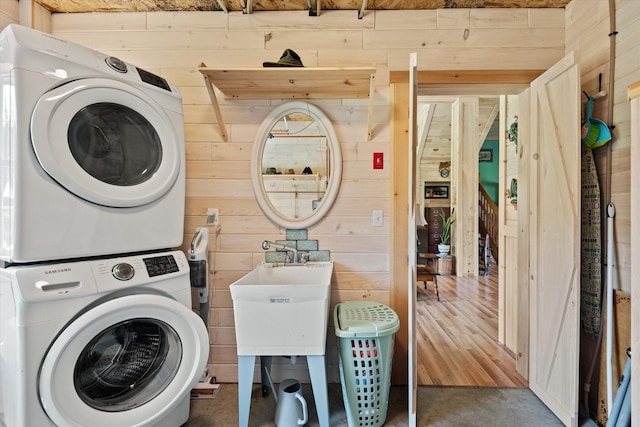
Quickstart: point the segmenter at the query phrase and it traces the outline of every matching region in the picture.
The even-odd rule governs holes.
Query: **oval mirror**
[[[304,102],[288,102],[274,109],[264,121],[258,131],[253,149],[251,169],[253,189],[259,205],[269,219],[280,226],[291,229],[307,228],[323,218],[334,202],[340,186],[342,170],[342,159],[340,145],[330,122],[321,110],[311,104]]]

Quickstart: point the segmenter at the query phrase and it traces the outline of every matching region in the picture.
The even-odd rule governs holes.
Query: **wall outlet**
[[[373,227],[383,227],[383,211],[381,210],[373,210],[373,219],[372,223]]]
[[[218,208],[209,208],[207,211],[207,225],[219,225],[219,212]]]

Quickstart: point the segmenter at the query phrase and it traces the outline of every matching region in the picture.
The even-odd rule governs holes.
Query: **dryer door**
[[[170,414],[188,395],[204,371],[209,353],[208,335],[202,320],[189,309],[168,297],[147,294],[127,296],[107,301],[84,313],[70,323],[54,341],[43,361],[39,376],[39,392],[42,405],[47,414],[57,426],[86,426],[99,427],[151,425]]]
[[[41,167],[54,179],[69,191],[81,198],[100,205],[115,207],[133,207],[151,203],[164,195],[174,184],[182,166],[183,136],[178,135],[171,119],[156,101],[139,89],[121,81],[102,78],[88,78],[69,82],[50,91],[41,97],[35,106],[31,121],[32,144]]]

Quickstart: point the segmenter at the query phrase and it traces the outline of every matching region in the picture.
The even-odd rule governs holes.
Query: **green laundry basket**
[[[400,324],[397,314],[390,308],[381,303],[362,301],[348,301],[336,305],[334,311],[335,334],[339,339],[339,364],[344,404],[349,427],[375,427],[382,426],[386,420],[395,332],[399,329]]]

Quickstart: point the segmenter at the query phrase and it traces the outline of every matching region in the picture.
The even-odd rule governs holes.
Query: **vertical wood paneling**
[[[409,128],[408,111],[410,91],[408,84],[397,83],[391,85],[391,97],[393,104],[391,119],[392,133],[394,141],[390,148],[393,167],[396,172],[392,176],[392,183],[393,197],[391,201],[391,219],[393,226],[392,234],[403,243],[391,246],[390,250],[391,264],[391,277],[394,284],[403,284],[408,283],[408,276],[406,263],[408,262],[408,247],[407,236],[408,220],[407,216],[409,199],[408,179],[406,162],[409,157]],[[406,384],[408,380],[408,373],[407,365],[409,344],[408,325],[408,289],[404,286],[391,286],[392,306],[400,318],[405,320],[396,334],[396,340],[401,344],[396,346],[396,354],[401,354],[393,359],[392,381],[401,384]]]
[[[516,369],[523,377],[529,379],[529,327],[530,309],[529,288],[530,279],[529,270],[531,253],[529,248],[530,236],[530,207],[529,203],[530,185],[530,176],[531,172],[529,161],[531,147],[528,137],[530,133],[530,90],[528,89],[519,95],[519,127],[518,183],[521,193],[527,195],[519,203],[518,215],[517,246],[518,257],[517,266],[518,275],[517,286],[517,295],[518,307]]]
[[[519,308],[518,303],[518,258],[518,215],[516,205],[512,204],[506,194],[512,179],[519,179],[517,147],[515,143],[506,137],[505,133],[509,130],[516,117],[520,115],[520,107],[519,96],[511,95],[501,97],[501,107],[504,114],[501,121],[500,138],[501,143],[500,156],[500,177],[506,191],[499,191],[500,240],[499,245],[500,250],[499,267],[501,274],[499,280],[499,301],[498,308],[500,313],[499,320],[499,340],[516,354],[519,352],[518,343],[518,320],[517,316]]]
[[[630,152],[631,162],[631,215],[637,219],[640,215],[640,121],[640,97],[636,96],[631,101],[631,108],[632,124],[631,137],[634,143]],[[640,418],[640,378],[640,369],[635,362],[632,366],[632,379],[630,391],[632,398],[632,418],[636,420]],[[632,329],[631,344],[631,351],[640,352],[640,310],[634,309],[631,316]],[[640,275],[640,248],[637,244],[632,246],[631,251],[631,275],[636,278]],[[632,302],[640,300],[640,286],[637,286],[637,280],[635,286],[632,286],[631,294]],[[636,226],[631,229],[631,240],[637,242],[640,240],[640,228]]]
[[[479,251],[478,246],[478,206],[477,197],[464,197],[463,195],[473,194],[478,195],[478,139],[477,135],[479,106],[477,97],[462,97],[452,104],[452,168],[457,168],[457,172],[452,179],[452,206],[455,210],[455,220],[452,226],[452,254],[455,255],[456,271],[458,276],[476,276],[478,272]]]
[[[631,107],[623,91],[625,87],[640,81],[640,62],[637,60],[640,54],[640,3],[634,0],[616,0],[616,18],[618,35],[616,37],[616,69],[615,76],[618,87],[613,91],[615,95],[614,121],[622,129],[628,129],[620,134],[620,140],[627,139],[630,150],[624,149],[614,151],[613,160],[629,165],[630,174],[630,205],[629,219],[634,218],[633,224],[629,224],[630,243],[627,247],[630,270],[622,271],[618,276],[620,289],[631,292],[632,306],[636,306],[640,298],[640,285],[637,280],[640,263],[640,248],[638,244],[640,233],[638,222],[640,202],[638,183],[640,179],[640,150],[637,149],[640,142],[640,98],[635,98]],[[632,415],[633,420],[640,420],[640,370],[637,364],[633,364],[631,377]],[[632,310],[631,327],[631,351],[640,351],[640,311],[635,308]],[[623,250],[617,246],[616,250],[619,254]]]
[[[399,188],[391,189],[391,172],[405,167],[392,164],[394,157],[390,142],[390,98],[395,96],[388,87],[390,69],[407,69],[409,50],[406,30],[421,31],[440,29],[448,32],[428,34],[444,43],[418,49],[423,68],[524,69],[541,69],[554,62],[564,54],[563,38],[557,35],[557,17],[565,15],[561,9],[548,13],[554,17],[546,28],[541,19],[528,21],[520,18],[522,11],[487,11],[474,15],[475,30],[466,41],[464,30],[472,25],[469,9],[449,9],[436,11],[369,11],[361,21],[352,11],[324,11],[320,17],[309,18],[307,11],[243,13],[189,12],[54,14],[51,20],[52,34],[119,57],[165,77],[180,87],[183,97],[188,176],[184,241],[189,241],[197,227],[206,225],[206,208],[219,208],[221,225],[211,228],[210,265],[213,282],[210,333],[212,338],[211,373],[222,381],[236,381],[236,367],[232,307],[227,285],[248,271],[265,256],[260,246],[261,240],[282,238],[284,231],[265,219],[255,201],[249,175],[250,148],[260,123],[280,100],[240,101],[221,100],[221,107],[230,137],[229,143],[222,142],[214,125],[216,120],[197,66],[201,61],[212,67],[260,67],[263,60],[277,60],[284,47],[293,47],[301,56],[305,66],[354,66],[376,64],[377,70],[372,142],[366,140],[368,105],[366,100],[320,100],[314,101],[335,123],[344,151],[345,173],[336,205],[325,220],[309,229],[309,238],[319,240],[320,249],[330,249],[336,264],[331,305],[349,299],[371,299],[392,305],[402,319],[406,319],[407,290],[396,284],[408,282],[390,270],[390,264],[406,270],[406,254],[391,251],[389,237],[393,227],[401,227],[392,207]],[[397,340],[395,380],[401,383],[406,359],[406,334],[400,333]],[[280,366],[273,374],[277,377],[284,372],[305,379],[306,367],[303,360],[292,368]],[[377,172],[371,169],[372,152],[385,152],[385,169]],[[371,227],[371,212],[374,208],[384,211],[384,228]],[[329,378],[337,379],[337,361],[329,361]],[[376,34],[379,30],[391,41],[380,47],[369,40],[385,40]],[[407,131],[401,119],[392,132],[400,135]],[[510,40],[511,48],[495,49],[500,39]],[[335,354],[336,339],[330,336],[328,353]],[[522,37],[523,31],[542,34],[538,37]],[[407,117],[399,109],[391,117]],[[501,30],[493,33],[491,22]]]

